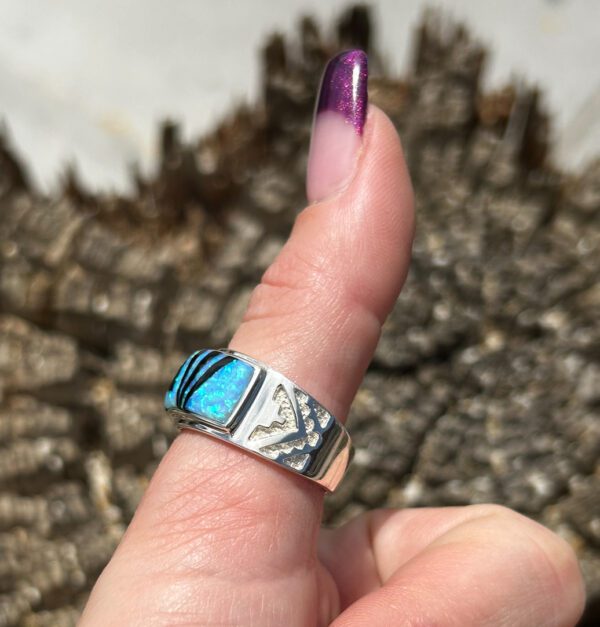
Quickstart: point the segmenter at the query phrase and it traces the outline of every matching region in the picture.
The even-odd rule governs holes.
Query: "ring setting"
[[[342,424],[310,395],[281,374],[255,359],[234,351],[226,350],[199,350],[189,356],[176,374],[165,396],[165,408],[175,416],[179,428],[197,430],[235,445],[317,483],[331,492],[340,482],[351,459],[352,449],[349,436]]]

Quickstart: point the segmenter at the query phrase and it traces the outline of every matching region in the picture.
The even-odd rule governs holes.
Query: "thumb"
[[[367,114],[366,89],[366,56],[360,51],[348,51],[332,60],[325,71],[315,121],[308,170],[307,190],[312,203],[298,217],[289,240],[254,292],[243,322],[231,342],[231,348],[257,358],[292,379],[342,421],[375,349],[382,323],[397,296],[407,270],[413,227],[411,189],[396,131],[385,115],[372,106]],[[313,483],[220,441],[186,431],[177,438],[159,466],[131,524],[115,554],[95,586],[82,620],[83,625],[168,623],[292,625],[319,623],[337,599],[332,582],[316,567],[316,538],[321,517],[322,490]]]

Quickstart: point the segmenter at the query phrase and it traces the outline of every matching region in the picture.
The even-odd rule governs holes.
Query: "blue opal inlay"
[[[232,356],[210,351],[196,352],[186,360],[175,377],[165,397],[165,405],[167,409],[178,408],[203,417],[213,422],[226,425],[231,417],[234,410],[246,391],[254,373],[254,367]]]
[[[224,358],[222,354],[206,351],[201,353],[188,370],[181,383],[181,384],[186,391],[191,389],[196,383],[206,372],[209,368]]]
[[[195,391],[185,405],[186,410],[222,424],[226,423],[245,391],[252,377],[254,368],[238,359],[234,359],[215,373]]]

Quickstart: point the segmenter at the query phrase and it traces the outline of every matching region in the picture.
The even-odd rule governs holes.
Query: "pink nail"
[[[360,149],[367,108],[367,81],[368,75],[367,56],[362,50],[351,50],[341,53],[329,61],[323,76],[314,121],[307,170],[307,197],[312,202],[320,200],[342,190],[352,177],[358,153]]]

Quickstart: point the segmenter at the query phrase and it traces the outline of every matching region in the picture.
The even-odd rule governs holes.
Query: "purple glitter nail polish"
[[[323,75],[317,107],[316,114],[326,111],[332,111],[341,113],[346,121],[353,126],[358,135],[362,135],[366,116],[368,100],[367,89],[368,65],[366,53],[358,49],[354,49],[340,53],[329,61]]]

